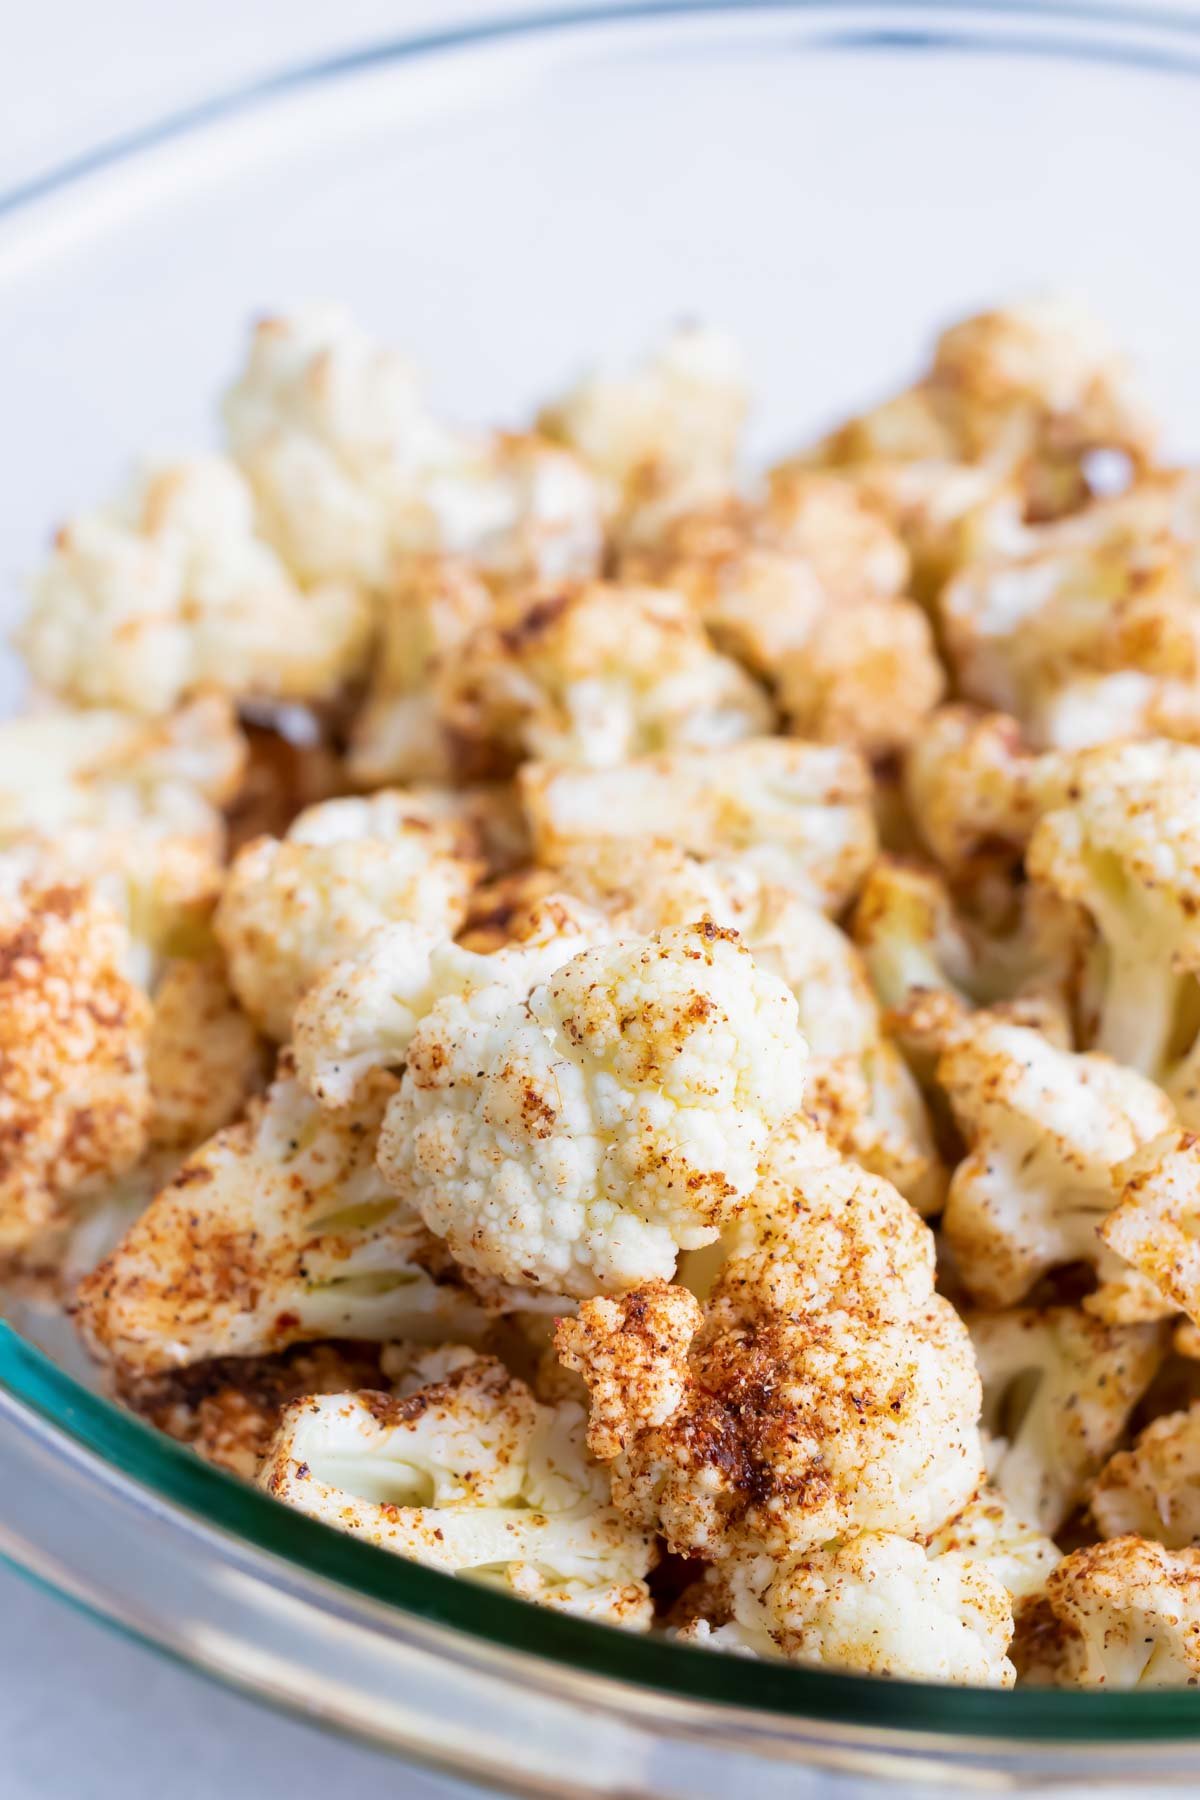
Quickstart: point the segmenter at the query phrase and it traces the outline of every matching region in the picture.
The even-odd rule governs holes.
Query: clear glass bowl
[[[0,570],[28,567],[57,516],[105,491],[135,454],[203,441],[250,313],[300,297],[340,297],[425,365],[444,404],[465,416],[513,420],[593,354],[631,352],[681,313],[726,321],[749,345],[762,404],[757,449],[784,449],[904,375],[944,316],[1031,289],[1064,287],[1091,297],[1134,351],[1178,449],[1200,448],[1195,171],[1200,164],[1200,18],[1074,6],[696,5],[510,23],[377,47],[213,103],[0,202],[0,381],[7,448]],[[708,1796],[812,1791],[857,1793],[878,1776],[914,1793],[934,1782],[1138,1782],[1139,1790],[1200,1774],[1200,1695],[992,1693],[884,1683],[718,1657],[556,1616],[405,1563],[274,1506],[118,1412],[28,1341],[41,1330],[32,1314],[18,1331],[0,1325],[0,1552],[70,1597],[206,1672],[395,1749],[528,1793]]]

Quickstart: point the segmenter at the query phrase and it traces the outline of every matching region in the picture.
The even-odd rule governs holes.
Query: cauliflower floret
[[[263,1085],[267,1070],[264,1044],[231,993],[220,957],[178,959],[168,964],[156,986],[147,1047],[147,1063],[150,1091],[149,1143],[156,1148],[189,1151],[236,1118],[249,1097]]]
[[[354,589],[334,584],[302,591],[270,548],[254,535],[253,495],[234,466],[213,456],[161,467],[147,474],[123,501],[75,519],[59,532],[51,558],[34,585],[32,608],[19,634],[19,644],[39,682],[77,705],[119,707],[145,715],[166,714],[188,695],[205,686],[238,698],[301,700],[332,696],[358,670],[366,652],[370,628],[368,609]]]
[[[611,935],[601,917],[553,894],[528,911],[518,941],[490,955],[479,955],[447,940],[443,934],[405,922],[371,931],[348,957],[333,964],[319,976],[301,1001],[294,1016],[294,1046],[300,1078],[323,1106],[336,1110],[350,1103],[373,1071],[401,1069],[417,1028],[439,1000],[452,996],[461,998],[478,988],[502,988],[520,1005],[568,959]]]
[[[1062,1306],[972,1314],[968,1321],[984,1393],[983,1426],[989,1440],[989,1476],[1018,1517],[1048,1533],[1058,1531],[1116,1444],[1132,1409],[1148,1387],[1164,1355],[1166,1326],[1153,1323],[1110,1325],[1076,1308]]]
[[[1094,1047],[1158,1080],[1168,1072],[1176,1049],[1181,1009],[1196,999],[1195,969],[1200,968],[1200,749],[1157,740],[1109,746],[1080,753],[1049,767],[1043,779],[1048,807],[1030,841],[1026,864],[1032,879],[1087,910],[1102,940],[1106,963]]]
[[[805,1047],[796,1025],[796,1002],[781,981],[758,966],[734,933],[707,922],[585,950],[521,1000],[503,980],[439,1000],[410,1041],[401,1089],[388,1109],[379,1147],[380,1167],[461,1262],[506,1281],[582,1296],[672,1273],[678,1252],[711,1242],[752,1192],[769,1132],[800,1107]]]
[[[1196,737],[1200,732],[1200,613],[1200,480],[1191,472],[1155,474],[1116,498],[1101,500],[1067,521],[1029,531],[1006,551],[970,562],[944,590],[939,607],[947,652],[964,694],[1017,715],[1034,744],[1069,749],[1107,742],[1121,736]]]
[[[1011,1600],[999,1580],[983,1566],[962,1558],[929,1556],[921,1545],[889,1533],[865,1532],[840,1538],[776,1565],[766,1557],[737,1560],[723,1575],[730,1621],[715,1628],[702,1618],[678,1633],[680,1641],[851,1672],[964,1685],[1009,1687],[1016,1674],[1005,1654],[1013,1629]]]
[[[400,780],[443,780],[456,773],[455,763],[462,755],[443,729],[438,685],[440,673],[452,665],[473,633],[493,620],[498,604],[496,596],[472,565],[444,558],[403,561],[381,603],[381,634],[366,700],[352,723],[348,764],[353,779],[367,785]]]
[[[938,340],[929,373],[912,387],[846,425],[817,447],[816,456],[831,465],[967,462],[1019,479],[1030,514],[1043,517],[1069,510],[1088,496],[1087,461],[1097,451],[1117,452],[1136,468],[1150,460],[1155,436],[1107,332],[1078,307],[1058,299],[1042,299],[971,317],[947,329]]]
[[[435,692],[439,725],[459,763],[482,772],[533,757],[585,768],[607,768],[636,756],[679,748],[716,749],[770,731],[775,714],[765,692],[738,664],[716,652],[683,597],[666,590],[593,582],[522,594],[498,608],[494,621],[477,629],[439,669]]]
[[[258,325],[245,371],[225,400],[225,416],[233,451],[254,488],[265,533],[304,580],[336,578],[371,588],[386,588],[396,554],[445,552],[469,555],[493,572],[555,579],[594,570],[602,548],[599,490],[578,459],[538,437],[464,433],[443,427],[428,411],[410,365],[375,342],[338,308],[310,308]]]
[[[112,1256],[89,1276],[79,1291],[77,1317],[92,1352],[127,1374],[152,1374],[217,1357],[265,1355],[307,1338],[478,1338],[486,1323],[483,1305],[459,1277],[443,1247],[384,1184],[373,1163],[380,1115],[392,1085],[384,1077],[355,1110],[332,1119],[303,1091],[285,1057],[265,1097],[252,1101],[244,1119],[222,1131],[189,1158],[131,1228]]]
[[[1139,1435],[1131,1448],[1114,1454],[1101,1471],[1090,1493],[1090,1511],[1104,1539],[1136,1533],[1156,1540],[1172,1550],[1200,1543],[1200,1402],[1195,1402],[1185,1411],[1166,1414],[1153,1420]]]
[[[1136,1536],[1124,1536],[1074,1551],[1049,1575],[1044,1595],[1027,1603],[1019,1615],[1013,1654],[1023,1682],[1051,1686],[1126,1689],[1200,1686],[1200,1551],[1190,1548],[1173,1551]]]
[[[1072,908],[1037,890],[1018,889],[1016,916],[1001,930],[990,930],[958,910],[946,884],[934,872],[885,856],[876,861],[864,885],[853,919],[853,935],[889,1024],[924,1081],[934,1079],[932,1059],[954,1039],[968,1013],[979,1004],[1018,1023],[1030,1023],[1055,1042],[1071,1042],[1071,1004],[1079,977],[1082,948],[1080,923]]]
[[[582,771],[530,763],[520,771],[520,785],[532,828],[538,862],[555,868],[601,844],[622,840],[635,855],[639,844],[666,842],[700,857],[742,862],[764,882],[779,885],[833,915],[853,897],[874,857],[876,844],[869,771],[854,751],[764,738],[717,751],[693,750],[633,761],[607,771]]]
[[[593,1451],[613,1461],[615,1502],[635,1523],[656,1527],[676,1552],[719,1560],[740,1553],[799,1554],[845,1532],[869,1529],[925,1537],[962,1508],[981,1484],[983,1459],[976,1423],[981,1397],[966,1331],[947,1301],[933,1294],[932,1235],[893,1188],[850,1164],[797,1159],[765,1180],[720,1272],[705,1312],[687,1290],[652,1282],[616,1298],[585,1301],[577,1319],[560,1322],[557,1339],[561,1360],[584,1376],[593,1397]]]
[[[159,957],[189,946],[207,916],[220,884],[225,829],[217,808],[233,798],[242,775],[245,749],[227,700],[204,695],[166,719],[154,722],[107,710],[39,712],[0,723],[0,848],[32,877],[94,884],[123,917],[134,938],[138,979],[148,986]]]
[[[787,652],[777,668],[777,701],[791,734],[819,741],[852,745],[873,759],[899,753],[920,738],[926,720],[943,695],[945,679],[926,615],[913,601],[865,598],[853,607],[833,609],[822,618],[804,647]]]
[[[951,1179],[941,1228],[969,1293],[982,1305],[999,1309],[1023,1299],[1047,1271],[1079,1260],[1094,1265],[1103,1285],[1088,1309],[1120,1321],[1159,1317],[1170,1310],[1153,1287],[1138,1282],[1105,1248],[1098,1231],[1114,1205],[1113,1168],[1170,1128],[1174,1116],[1168,1099],[1151,1082],[1101,1056],[1076,1054],[1055,1047],[1038,1032],[982,1013],[962,1022],[938,1064],[937,1077],[969,1149]]]
[[[584,1410],[570,1401],[547,1407],[492,1358],[474,1358],[447,1368],[440,1379],[398,1398],[371,1391],[299,1399],[286,1408],[258,1480],[272,1496],[356,1537],[444,1571],[474,1577],[545,1605],[634,1629],[647,1629],[653,1614],[645,1578],[655,1559],[653,1538],[628,1526],[610,1504],[606,1472],[586,1455]]]
[[[601,481],[609,510],[618,515],[618,527],[626,537],[637,529],[639,512],[647,512],[655,522],[665,514],[729,490],[748,403],[742,356],[737,344],[716,329],[691,326],[677,330],[655,354],[623,375],[605,371],[594,372],[542,412],[538,426],[550,436],[574,449]]]
[[[463,830],[454,821],[436,818],[418,798],[395,789],[364,797],[328,801],[299,814],[283,840],[263,838],[244,847],[231,865],[215,918],[215,931],[228,959],[231,985],[250,1016],[267,1034],[281,1041],[289,1037],[295,1005],[319,974],[376,927],[399,918],[446,936],[460,925],[479,866],[465,848]]]
[[[1040,1591],[1051,1569],[1061,1560],[1061,1554],[1052,1539],[1017,1513],[998,1490],[988,1486],[972,1499],[964,1509],[928,1541],[928,1554],[945,1562],[955,1561],[971,1567],[982,1568],[1001,1583],[1014,1602]]]
[[[128,979],[128,937],[113,911],[89,888],[17,883],[0,893],[0,1258],[53,1256],[59,1237],[99,1188],[129,1170],[144,1150],[149,1103],[146,1062],[149,1005]]]
[[[1147,1145],[1113,1174],[1120,1199],[1101,1227],[1101,1234],[1108,1248],[1126,1261],[1173,1306],[1187,1313],[1195,1323],[1200,1320],[1200,1142],[1190,1131],[1172,1132]]]
[[[970,869],[980,854],[1000,854],[1015,863],[1023,853],[1038,819],[1037,760],[1025,749],[1017,723],[1005,715],[984,713],[958,703],[937,710],[905,759],[903,787],[909,813],[925,846],[951,875]]]
[[[318,1394],[340,1394],[380,1384],[381,1357],[377,1346],[301,1344],[273,1356],[261,1358],[229,1358],[158,1376],[117,1379],[117,1391],[122,1403],[171,1438],[190,1447],[205,1460],[248,1482],[254,1480],[280,1423],[282,1411],[292,1401]]]

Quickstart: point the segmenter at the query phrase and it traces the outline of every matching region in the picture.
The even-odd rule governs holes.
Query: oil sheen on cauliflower
[[[413,1035],[400,1091],[387,1110],[378,1156],[385,1175],[465,1265],[509,1282],[577,1295],[602,1292],[673,1272],[678,1251],[710,1243],[751,1194],[770,1131],[800,1108],[805,1049],[792,996],[780,980],[759,967],[734,933],[707,922],[586,950],[563,965],[522,1002],[503,981],[439,1001]]]
[[[1043,1595],[1027,1603],[1019,1617],[1014,1656],[1022,1679],[1036,1685],[1121,1689],[1195,1687],[1200,1684],[1200,1551],[1190,1548],[1173,1550],[1132,1534],[1073,1551],[1050,1575]]]
[[[653,1605],[644,1579],[655,1559],[653,1539],[627,1524],[611,1505],[607,1472],[586,1453],[584,1409],[569,1400],[545,1406],[497,1360],[483,1357],[448,1357],[438,1353],[426,1358],[426,1385],[409,1383],[401,1396],[369,1391],[300,1398],[286,1408],[259,1475],[260,1486],[278,1499],[361,1539],[441,1570],[478,1579],[544,1605],[642,1631],[651,1623]]]
[[[21,630],[20,645],[35,676],[45,687],[77,705],[113,706],[148,715],[166,714],[190,693],[208,687],[241,699],[306,700],[332,696],[359,670],[367,648],[371,618],[357,591],[341,584],[301,589],[269,546],[255,535],[253,495],[234,465],[212,456],[154,469],[118,504],[78,517],[60,530],[50,558],[34,585],[32,608]]]
[[[855,894],[876,852],[870,772],[857,754],[846,749],[761,738],[719,751],[690,750],[633,760],[617,768],[587,771],[530,763],[520,771],[520,786],[532,828],[537,861],[553,868],[608,841],[623,840],[630,848],[664,842],[701,857],[742,862],[762,881],[783,887],[830,913],[838,913]]]
[[[479,866],[465,848],[463,831],[454,821],[437,818],[418,798],[393,789],[364,798],[351,797],[325,802],[298,815],[284,839],[261,838],[242,848],[229,871],[215,918],[215,930],[228,959],[230,979],[242,1005],[260,1027],[279,1042],[289,1037],[294,1007],[319,973],[376,927],[400,919],[448,936],[459,926]]]
[[[79,1323],[93,1352],[125,1373],[151,1374],[218,1357],[266,1355],[303,1339],[476,1338],[485,1327],[484,1308],[458,1275],[443,1247],[384,1184],[373,1162],[381,1110],[391,1087],[385,1079],[353,1110],[332,1119],[306,1094],[284,1058],[266,1097],[252,1102],[244,1119],[217,1134],[189,1158],[79,1291]]]
[[[1022,1300],[1048,1270],[1080,1260],[1094,1265],[1103,1285],[1088,1308],[1120,1321],[1160,1317],[1170,1310],[1150,1283],[1141,1282],[1104,1244],[1099,1231],[1115,1202],[1112,1169],[1170,1128],[1174,1115],[1169,1101],[1150,1081],[1102,1056],[1059,1050],[1038,1031],[1014,1025],[983,1012],[963,1021],[938,1063],[938,1080],[969,1150],[952,1175],[942,1228],[966,1287],[979,1304],[998,1309]]]
[[[149,1005],[128,977],[129,940],[114,912],[88,888],[18,884],[0,893],[0,1260],[54,1255],[62,1232],[95,1193],[131,1168],[144,1148],[150,1102],[146,1066]]]
[[[717,1560],[740,1554],[793,1555],[859,1530],[926,1537],[960,1511],[981,1485],[983,1459],[977,1424],[981,1395],[967,1334],[948,1302],[933,1293],[933,1241],[928,1229],[890,1185],[848,1164],[827,1160],[786,1163],[763,1183],[704,1309],[687,1289],[650,1282],[619,1297],[589,1300],[557,1329],[560,1357],[586,1379],[591,1395],[590,1445],[613,1464],[614,1500],[633,1522],[657,1528],[678,1553]]]
[[[1072,1306],[973,1313],[968,1320],[984,1394],[983,1424],[987,1435],[989,1475],[1017,1516],[1047,1533],[1057,1532],[1119,1441],[1129,1415],[1155,1375],[1165,1353],[1165,1324],[1108,1324]]]

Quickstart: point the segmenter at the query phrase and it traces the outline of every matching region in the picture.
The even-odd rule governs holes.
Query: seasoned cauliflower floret
[[[155,988],[147,1048],[147,1064],[150,1092],[149,1141],[155,1147],[188,1151],[237,1118],[249,1096],[263,1085],[267,1069],[265,1047],[249,1018],[241,1011],[229,987],[220,957],[209,956],[171,961]]]
[[[1087,458],[1100,450],[1119,453],[1136,467],[1149,460],[1155,436],[1107,332],[1078,307],[1058,299],[1041,299],[974,316],[952,326],[939,337],[930,370],[917,384],[842,427],[818,448],[817,456],[834,465],[967,462],[1019,479],[1030,514],[1043,517],[1071,509],[1088,496]]]
[[[1120,1198],[1101,1228],[1106,1246],[1127,1262],[1172,1305],[1200,1323],[1200,1141],[1189,1131],[1167,1133],[1132,1156],[1114,1175]]]
[[[297,1003],[321,971],[379,926],[398,919],[450,936],[462,921],[479,865],[467,851],[462,828],[452,820],[438,819],[418,798],[397,790],[383,790],[367,798],[352,797],[325,802],[300,814],[282,841],[264,837],[242,848],[231,867],[216,914],[215,930],[228,958],[231,984],[252,1019],[275,1040],[287,1039]]]
[[[608,504],[626,534],[636,526],[638,513],[647,510],[656,521],[664,513],[723,493],[730,487],[748,400],[741,353],[735,342],[716,329],[691,326],[677,330],[654,355],[624,374],[599,371],[586,376],[577,386],[542,412],[540,428],[575,451],[601,480]]]
[[[1016,863],[1027,844],[1038,818],[1037,759],[1026,749],[1015,721],[1003,714],[985,713],[959,703],[938,709],[904,761],[904,795],[919,836],[940,865],[952,875],[968,870],[979,855],[1000,853]]]
[[[11,1257],[53,1255],[57,1237],[103,1185],[124,1174],[137,1160],[145,1145],[149,1099],[146,1064],[149,1005],[127,977],[128,937],[113,911],[86,887],[18,885],[0,895],[0,1264]]]
[[[1101,1279],[1101,1291],[1089,1298],[1089,1309],[1119,1321],[1159,1317],[1170,1310],[1159,1294],[1104,1248],[1099,1229],[1114,1205],[1113,1168],[1168,1130],[1174,1118],[1169,1100],[1151,1082],[1101,1056],[1075,1054],[1055,1047],[1036,1031],[981,1013],[963,1022],[939,1061],[937,1076],[969,1149],[951,1180],[941,1227],[963,1281],[976,1302],[998,1309],[1023,1299],[1046,1271],[1076,1261],[1092,1263]]]
[[[118,911],[134,936],[137,978],[148,986],[159,957],[189,946],[204,922],[220,885],[225,829],[217,808],[233,799],[242,775],[245,747],[228,702],[212,694],[192,701],[166,719],[152,721],[109,710],[39,712],[0,722],[0,848],[38,878],[93,883]]]
[[[892,1531],[911,1538],[934,1532],[969,1501],[982,1480],[982,1453],[976,1425],[981,1396],[965,1329],[948,1303],[933,1293],[933,1237],[893,1188],[849,1164],[820,1162],[782,1168],[751,1202],[744,1246],[735,1241],[704,1311],[688,1291],[653,1282],[614,1299],[591,1299],[557,1329],[560,1357],[585,1377],[592,1395],[594,1452],[613,1460],[615,1501],[633,1521],[658,1528],[676,1552],[720,1560],[740,1552],[799,1553],[855,1530]]]
[[[1048,808],[1031,838],[1026,862],[1031,878],[1087,910],[1102,940],[1105,962],[1095,1047],[1154,1078],[1163,1079],[1176,1052],[1181,1010],[1196,998],[1195,970],[1200,967],[1200,749],[1158,740],[1107,746],[1064,759],[1044,776]]]
[[[286,1408],[259,1475],[260,1486],[278,1499],[368,1542],[444,1571],[471,1576],[545,1605],[634,1629],[648,1628],[653,1612],[645,1578],[655,1559],[652,1537],[629,1526],[610,1504],[607,1473],[586,1454],[584,1410],[571,1401],[545,1406],[497,1361],[481,1357],[453,1361],[440,1378],[398,1397],[372,1391],[300,1398]]]
[[[402,1087],[386,1114],[378,1158],[386,1176],[465,1265],[507,1281],[581,1296],[672,1273],[678,1252],[711,1242],[752,1192],[770,1131],[800,1108],[805,1047],[796,1025],[796,1001],[780,980],[758,966],[734,933],[708,922],[585,950],[521,1000],[503,980],[441,999],[409,1042]]]
[[[359,669],[367,648],[371,619],[356,590],[336,584],[301,590],[268,545],[255,536],[252,493],[234,466],[213,456],[153,469],[120,504],[76,518],[59,532],[51,557],[34,585],[32,608],[20,632],[19,643],[38,682],[78,705],[118,707],[146,715],[165,714],[197,689],[212,688],[236,698],[302,700],[332,696]]]
[[[763,881],[775,884],[834,914],[852,898],[872,861],[876,845],[869,771],[855,752],[768,738],[715,751],[691,750],[633,761],[609,770],[583,771],[531,763],[521,770],[520,785],[530,819],[538,862],[555,868],[599,844],[620,839],[636,854],[636,845],[664,842],[702,857],[742,862]]]
[[[1132,1409],[1151,1382],[1165,1351],[1165,1327],[1154,1323],[1111,1325],[1069,1306],[972,1314],[969,1323],[984,1394],[983,1424],[989,1440],[989,1476],[1019,1518],[1050,1534],[1058,1530],[1116,1445]]]
[[[1013,1600],[1021,1600],[1043,1588],[1047,1574],[1060,1561],[1060,1552],[1050,1537],[1020,1516],[999,1491],[987,1485],[951,1520],[927,1542],[930,1556],[983,1568],[999,1581]]]
[[[1019,1616],[1013,1655],[1023,1682],[1067,1687],[1129,1689],[1200,1686],[1200,1551],[1190,1548],[1173,1550],[1130,1534],[1074,1551],[1049,1575],[1044,1594],[1026,1603]]]
[[[570,901],[550,895],[528,910],[518,940],[490,955],[480,955],[447,940],[444,935],[407,922],[376,928],[349,955],[328,967],[315,981],[298,1006],[294,1020],[294,1047],[300,1078],[322,1105],[335,1110],[347,1105],[374,1071],[401,1069],[417,1028],[441,998],[462,998],[477,988],[501,988],[519,1005],[565,961],[611,935],[602,917]]]
[[[524,593],[499,607],[493,621],[478,628],[439,669],[435,692],[440,729],[469,772],[505,767],[530,756],[581,768],[607,768],[637,756],[680,748],[717,749],[769,731],[775,714],[765,692],[739,665],[715,650],[684,599],[668,590],[595,582]]]
[[[1017,715],[1034,744],[1075,749],[1125,736],[1160,735],[1194,740],[1200,732],[1200,480],[1191,472],[1154,474],[1115,498],[1101,500],[1066,521],[1026,532],[1005,550],[967,564],[943,592],[940,610],[946,649],[964,694]]]
[[[723,1575],[730,1621],[713,1629],[702,1619],[678,1633],[681,1641],[851,1672],[964,1685],[1009,1687],[1015,1674],[1005,1654],[1012,1631],[1012,1606],[1002,1583],[984,1566],[963,1558],[931,1555],[919,1544],[887,1532],[864,1532],[839,1538],[775,1565],[768,1557],[737,1560]]]
[[[1161,1415],[1144,1428],[1130,1449],[1118,1452],[1104,1465],[1090,1493],[1090,1511],[1104,1539],[1132,1533],[1153,1538],[1172,1550],[1200,1543],[1200,1402],[1195,1402],[1185,1411]]]
[[[785,655],[778,666],[776,698],[790,733],[816,741],[853,745],[872,759],[899,753],[920,738],[926,720],[943,695],[945,679],[926,614],[914,602],[866,598],[853,607],[832,609],[821,621],[806,645]]]
[[[578,458],[539,438],[453,432],[434,419],[405,360],[379,345],[339,308],[315,307],[259,323],[244,373],[226,397],[225,416],[233,451],[253,487],[265,533],[303,580],[335,578],[375,589],[386,587],[397,554],[465,553],[496,572],[557,578],[593,570],[601,550],[600,493]]]
[[[482,1306],[413,1212],[388,1191],[373,1163],[381,1108],[391,1088],[384,1078],[353,1112],[331,1118],[302,1090],[285,1058],[265,1098],[252,1101],[244,1119],[222,1131],[188,1158],[133,1226],[111,1257],[88,1277],[79,1292],[79,1323],[92,1352],[126,1373],[150,1374],[218,1357],[263,1355],[307,1338],[477,1338],[486,1323]]]

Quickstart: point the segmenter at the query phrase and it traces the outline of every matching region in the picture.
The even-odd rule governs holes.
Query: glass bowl
[[[339,297],[424,365],[444,406],[462,416],[513,421],[595,354],[629,354],[680,314],[727,322],[748,345],[761,405],[755,449],[782,451],[906,375],[941,319],[1048,286],[1089,296],[1135,354],[1177,451],[1200,449],[1200,358],[1195,353],[1195,170],[1200,164],[1200,17],[1069,5],[698,4],[517,21],[381,45],[216,101],[0,200],[0,376],[7,446],[0,570],[29,567],[57,516],[107,491],[134,455],[209,438],[213,398],[236,361],[249,314],[299,298]],[[853,1794],[886,1777],[895,1793],[956,1784],[1137,1783],[1139,1791],[1200,1775],[1200,1695],[966,1691],[860,1679],[716,1656],[542,1612],[341,1537],[217,1473],[89,1392],[31,1313],[0,1329],[0,1552],[71,1598],[207,1673],[395,1750],[528,1794],[700,1797],[814,1792]]]

